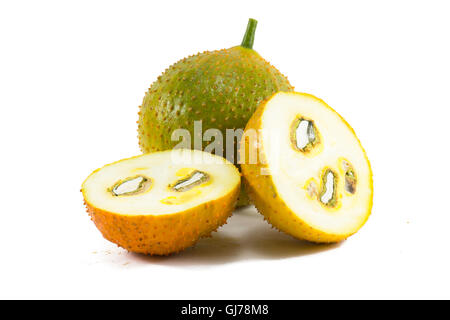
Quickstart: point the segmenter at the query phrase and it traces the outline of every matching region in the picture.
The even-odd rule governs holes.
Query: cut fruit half
[[[246,127],[241,144],[240,155],[245,161],[241,166],[245,186],[251,199],[257,208],[273,226],[297,238],[320,243],[338,242],[357,232],[367,220],[371,212],[373,193],[372,174],[370,164],[362,147],[353,130],[343,118],[321,100],[309,94],[297,93],[277,93],[260,105]]]
[[[192,245],[201,237],[208,236],[226,221],[234,209],[240,189],[240,175],[236,167],[225,159],[202,151],[178,149],[174,150],[147,154],[115,162],[93,172],[82,185],[82,191],[88,211],[97,227],[106,239],[130,251],[145,254],[165,255],[179,251]]]

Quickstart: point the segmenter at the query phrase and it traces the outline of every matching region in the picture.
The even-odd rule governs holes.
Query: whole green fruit
[[[171,149],[181,142],[177,140],[172,140],[172,133],[177,129],[187,129],[192,137],[190,147],[199,149],[199,145],[194,145],[194,121],[202,120],[202,132],[211,129],[219,129],[225,141],[226,129],[243,129],[259,104],[264,100],[279,91],[292,91],[293,89],[287,78],[252,49],[257,21],[250,19],[241,45],[226,49],[200,53],[183,59],[169,67],[151,86],[145,96],[139,114],[138,128],[139,136],[139,142],[142,152],[146,153]],[[241,194],[238,205],[245,205],[249,203],[245,194]],[[212,142],[202,140],[202,150]],[[226,143],[223,143],[223,156],[228,155],[226,148]],[[235,155],[239,146],[237,142],[231,154]],[[231,161],[236,162],[235,156]]]

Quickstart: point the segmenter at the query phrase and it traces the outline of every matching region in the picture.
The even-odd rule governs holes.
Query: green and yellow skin
[[[172,139],[172,133],[178,129],[187,129],[191,136],[191,148],[200,148],[194,145],[194,121],[202,120],[202,133],[209,129],[219,129],[225,141],[227,129],[243,129],[259,104],[276,92],[294,90],[287,78],[252,49],[257,21],[250,19],[241,45],[227,49],[203,52],[183,59],[169,67],[151,86],[146,94],[140,107],[138,124],[139,142],[141,150],[145,153],[170,149],[174,148],[181,141]],[[242,192],[238,204],[242,206],[248,204],[247,196]],[[212,141],[202,141],[202,151]],[[228,154],[225,145],[223,151],[223,157]],[[236,164],[238,159],[228,159]],[[237,149],[239,140],[233,146]],[[232,154],[236,156],[237,150],[233,150]]]

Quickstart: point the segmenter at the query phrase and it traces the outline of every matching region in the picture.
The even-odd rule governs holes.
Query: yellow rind
[[[131,252],[149,255],[159,255],[164,256],[179,252],[195,244],[200,238],[209,236],[221,226],[225,224],[235,208],[240,190],[240,183],[221,197],[182,212],[164,215],[127,215],[106,211],[96,207],[87,200],[86,192],[83,182],[82,192],[87,211],[95,225],[102,234],[104,238]],[[96,169],[92,174],[100,170]]]
[[[251,164],[245,163],[241,164],[241,171],[244,179],[244,186],[251,200],[258,210],[271,225],[280,230],[296,238],[317,243],[335,243],[346,239],[358,231],[365,223],[370,216],[373,203],[373,176],[371,167],[365,151],[351,126],[333,109],[322,100],[312,95],[305,93],[290,92],[286,94],[307,96],[316,100],[337,114],[356,138],[363,152],[369,167],[371,196],[367,211],[365,217],[362,222],[353,232],[342,234],[334,234],[325,232],[317,228],[311,226],[297,216],[286,204],[280,196],[270,174],[262,144],[258,142],[258,155],[263,159],[259,158],[257,164]],[[249,121],[244,131],[253,130],[257,133],[257,142],[261,141],[262,117],[266,107],[267,103],[273,96],[261,103]],[[245,150],[249,150],[249,139],[242,139],[240,149],[241,159],[245,159]],[[261,168],[267,174],[261,175]]]

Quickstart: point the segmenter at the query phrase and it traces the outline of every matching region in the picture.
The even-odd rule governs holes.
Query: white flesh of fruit
[[[260,142],[267,160],[268,170],[280,196],[286,204],[298,217],[309,225],[325,232],[336,234],[346,234],[355,231],[365,220],[370,209],[372,196],[371,173],[368,161],[360,144],[353,131],[339,115],[316,98],[306,95],[296,95],[280,93],[267,102],[266,108],[262,117],[262,138]],[[291,139],[291,124],[298,118],[312,119],[321,141],[308,152],[303,152],[294,148]],[[357,178],[354,193],[346,191],[345,184],[345,169],[349,163],[352,167]],[[319,195],[323,184],[323,177],[325,169],[330,169],[339,176],[337,186],[333,186],[333,173],[326,174],[325,194]],[[337,204],[334,208],[324,205],[330,198],[333,187],[337,187]],[[298,146],[304,146],[306,139],[302,138]],[[305,131],[304,127],[296,132]]]
[[[224,196],[238,185],[240,181],[240,176],[235,166],[222,158],[208,153],[195,150],[173,150],[171,151],[152,153],[124,160],[108,165],[96,171],[84,182],[83,187],[85,198],[90,205],[105,211],[126,215],[161,215],[178,213]],[[131,194],[143,181],[143,177],[147,177],[149,183],[142,191]],[[173,188],[174,184],[178,187],[184,188],[192,183],[196,185],[185,191],[178,191]],[[199,181],[202,177],[201,173],[205,173],[209,176],[207,181]],[[182,182],[186,177],[188,181]]]

